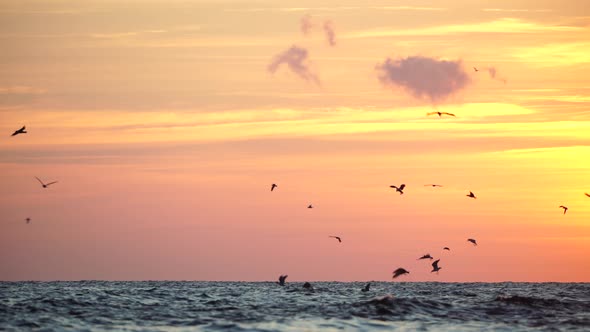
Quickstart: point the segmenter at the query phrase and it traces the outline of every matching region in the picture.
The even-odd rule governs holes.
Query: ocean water
[[[0,330],[11,331],[105,331],[109,330],[130,331],[537,331],[590,331],[590,283],[429,283],[381,282],[373,283],[370,292],[362,292],[363,283],[323,282],[313,283],[314,291],[304,290],[301,283],[288,283],[284,288],[272,282],[121,282],[82,281],[78,282],[0,282]]]

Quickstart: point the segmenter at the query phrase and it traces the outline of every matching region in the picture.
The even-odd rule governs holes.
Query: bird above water
[[[467,241],[473,243],[475,247],[476,245],[477,247],[477,243],[475,239],[473,239],[469,238],[471,239],[467,239]]]
[[[427,113],[427,117],[428,116],[436,114],[440,117],[442,117],[442,115],[446,115],[450,116],[455,117],[456,115],[452,113],[444,112],[436,111],[438,112],[433,112]]]
[[[439,273],[437,272],[442,268],[438,266],[438,262],[441,260],[439,259],[437,260],[432,263],[433,269],[430,273],[435,272]]]
[[[417,260],[427,259],[431,259],[432,261],[433,257],[429,254],[426,254],[422,256]]]
[[[468,195],[465,196],[476,199],[477,198],[474,193],[470,191]]]
[[[401,184],[399,187],[392,185],[390,185],[390,188],[392,188],[396,189],[396,192],[399,192],[401,196],[403,193],[403,191],[405,187],[405,184]]]
[[[285,285],[285,281],[288,276],[289,275],[282,275],[279,277],[279,281],[276,283],[279,284],[280,286],[284,286]]]
[[[450,248],[448,247],[444,247],[443,250],[451,251],[450,250]]]
[[[367,283],[366,285],[362,290],[362,292],[366,292],[370,291],[370,287],[371,283]]]
[[[19,134],[23,134],[27,133],[26,128],[24,125],[23,127],[15,131],[14,132],[11,136],[15,136]]]
[[[410,272],[403,268],[399,268],[394,271],[393,270],[393,274],[392,278],[394,279],[400,276],[405,274],[409,274]]]
[[[434,184],[426,184],[423,186],[436,187],[443,187],[442,185]]]
[[[48,182],[50,183],[45,183],[37,177],[35,177],[41,184],[43,188],[47,188],[50,185],[57,183],[59,181]]]
[[[568,209],[568,207],[561,205],[558,207],[561,208],[564,210],[563,213],[565,215]]]
[[[340,237],[338,236],[329,236],[330,238],[334,238],[338,240],[340,244],[342,242]]]
[[[279,187],[277,185],[273,183],[271,186],[271,192],[277,187]]]

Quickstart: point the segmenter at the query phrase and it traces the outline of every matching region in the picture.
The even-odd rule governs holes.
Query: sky
[[[168,1],[48,1],[10,0],[0,2],[0,182],[0,280],[216,280],[267,281],[288,273],[288,281],[390,281],[394,269],[402,266],[411,272],[395,281],[491,282],[508,281],[590,282],[590,197],[590,141],[590,4],[585,0],[549,0],[447,1],[306,1]],[[441,272],[431,273],[430,262],[416,259],[428,253],[440,260]],[[43,189],[34,177],[59,182]],[[388,186],[406,184],[403,196]],[[11,137],[12,132],[25,125],[28,133]],[[429,112],[447,112],[457,115],[440,117]],[[472,190],[478,199],[465,197]],[[564,216],[560,204],[570,208]],[[466,240],[476,238],[477,248]],[[331,235],[341,236],[340,244]]]

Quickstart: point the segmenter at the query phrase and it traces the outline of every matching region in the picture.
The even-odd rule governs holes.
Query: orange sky
[[[590,8],[589,2],[536,0],[488,1],[205,1],[62,1],[5,1],[0,4],[0,132],[5,133],[0,143],[0,280],[110,279],[125,280],[273,280],[280,274],[289,274],[289,280],[390,280],[393,269],[403,266],[411,272],[406,281],[590,281],[590,199],[583,194],[590,191]],[[439,275],[431,274],[429,263],[415,260],[426,252],[441,260]],[[60,182],[43,190],[33,177]],[[425,116],[434,111],[455,113],[456,117]],[[388,187],[406,183],[403,197]],[[333,29],[335,45],[328,43],[325,29]],[[29,134],[8,136],[25,124]],[[472,248],[465,239],[476,238],[480,246]],[[475,201],[464,196],[471,190],[479,197]],[[443,188],[423,187],[428,183],[441,183]],[[558,205],[570,207],[565,217]],[[341,245],[328,235],[342,236]],[[280,186],[269,193],[271,182]]]

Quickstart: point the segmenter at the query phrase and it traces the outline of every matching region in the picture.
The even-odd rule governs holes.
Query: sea
[[[139,282],[77,281],[73,282],[0,282],[0,330],[5,331],[590,331],[590,283],[441,283],[419,282],[373,282],[369,291],[363,292],[364,282],[311,282],[313,289],[303,289],[303,283],[293,282],[281,286],[274,282],[225,282],[149,281]]]

